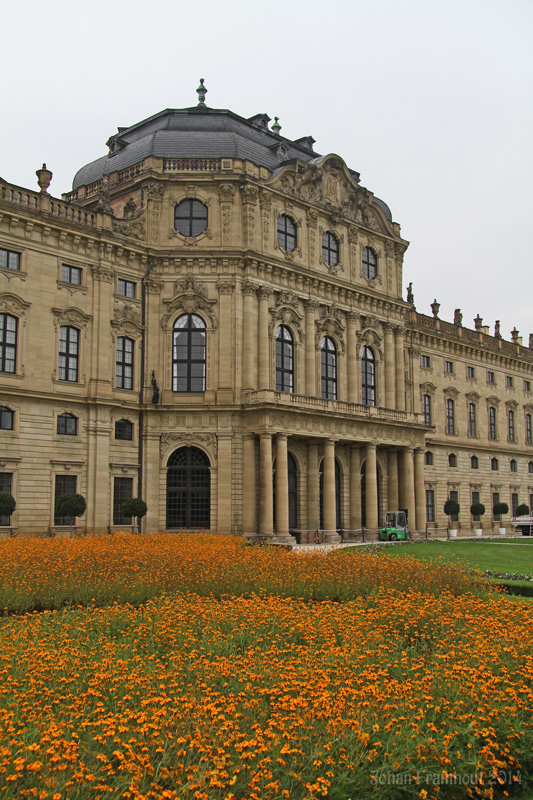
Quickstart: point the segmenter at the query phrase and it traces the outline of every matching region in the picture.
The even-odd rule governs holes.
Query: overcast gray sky
[[[498,318],[505,339],[516,324],[526,344],[533,329],[533,276],[530,234],[532,211],[533,0],[364,0],[317,2],[252,3],[238,0],[171,3],[135,0],[123,3],[94,0],[85,4],[52,0],[20,0],[3,8],[0,150],[0,176],[12,183],[35,189],[35,171],[44,160],[55,173],[50,190],[56,197],[69,190],[77,168],[107,152],[105,142],[118,126],[128,126],[163,109],[196,105],[198,79],[205,78],[208,106],[229,109],[245,117],[261,112],[279,116],[283,135],[292,138],[313,134],[319,154],[335,152],[361,174],[361,183],[387,203],[410,245],[404,261],[404,287],[412,280],[417,310],[428,313],[434,297],[441,303],[440,318],[452,321],[454,308],[460,307],[469,328],[478,312],[492,331]]]

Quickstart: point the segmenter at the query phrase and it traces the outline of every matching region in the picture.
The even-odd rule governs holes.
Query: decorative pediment
[[[277,306],[280,307],[285,305],[293,307],[297,309],[299,304],[299,298],[297,294],[293,292],[289,291],[283,291],[279,293],[277,302]]]
[[[382,339],[378,332],[371,328],[367,328],[357,333],[358,348],[361,349],[365,346],[372,348],[375,352],[379,353],[380,358],[383,358],[382,345]]]
[[[280,325],[285,325],[295,331],[301,343],[304,338],[304,334],[302,324],[303,317],[294,307],[287,305],[282,305],[270,310],[271,320],[269,324],[269,330],[270,336],[274,336],[277,329]]]
[[[0,310],[5,313],[12,314],[21,317],[25,312],[25,310],[32,304],[23,300],[16,295],[8,292],[0,293]]]
[[[114,317],[111,323],[112,329],[115,336],[120,335],[124,335],[130,338],[136,339],[142,334],[143,328],[141,324],[141,318],[138,309],[126,303],[123,307],[116,306],[114,310]]]
[[[425,383],[419,385],[419,386],[421,394],[434,395],[435,392],[437,387],[433,384],[431,382],[427,382]]]
[[[451,399],[456,399],[459,395],[459,394],[458,390],[453,387],[449,387],[445,389],[444,390],[444,394],[446,398]]]
[[[145,238],[144,210],[135,218],[124,218],[126,219],[113,218],[112,223],[113,232],[125,236],[141,240]]]
[[[496,407],[499,405],[500,401],[501,400],[497,397],[495,396],[491,396],[487,398],[487,402],[488,406],[492,406]]]
[[[218,454],[218,443],[216,434],[210,433],[205,434],[185,432],[173,432],[171,433],[163,433],[160,438],[160,453],[161,463],[164,467],[168,459],[173,451],[179,447],[187,447],[196,446],[203,450],[209,457],[212,465],[217,460]]]
[[[518,403],[514,400],[510,400],[505,403],[507,409],[510,410],[516,411],[518,407]]]
[[[480,395],[476,392],[471,392],[466,394],[466,398],[468,402],[473,403],[477,403],[480,399]]]
[[[67,307],[63,309],[53,308],[52,311],[54,315],[54,323],[56,328],[60,325],[72,325],[80,329],[85,329],[92,317],[73,307]]]
[[[188,288],[170,300],[163,299],[163,303],[167,306],[167,310],[163,315],[161,322],[162,328],[166,329],[171,318],[175,317],[178,313],[192,314],[196,313],[200,315],[208,318],[212,330],[217,329],[217,321],[213,306],[216,305],[216,301],[207,299],[201,294],[192,288]],[[179,285],[181,281],[176,281],[175,288]],[[197,287],[205,291],[205,287]]]
[[[195,294],[207,299],[207,286],[199,282],[194,275],[189,273],[174,282],[173,290],[175,295],[188,294]]]
[[[336,222],[345,217],[375,231],[389,235],[393,233],[392,226],[385,216],[381,207],[373,201],[372,193],[358,185],[360,175],[349,170],[344,161],[338,155],[330,154],[305,163],[300,162],[287,164],[272,179],[272,185],[278,187],[283,191],[303,201],[321,206],[331,214]]]

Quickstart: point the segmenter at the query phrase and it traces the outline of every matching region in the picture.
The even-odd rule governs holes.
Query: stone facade
[[[458,492],[461,529],[477,527],[468,510],[474,498],[487,506],[482,528],[492,531],[492,495],[508,503],[529,502],[533,492],[532,396],[533,349],[489,334],[477,318],[474,331],[463,326],[460,311],[452,324],[416,312],[411,292],[402,300],[403,258],[407,245],[387,206],[359,184],[359,176],[336,155],[316,156],[310,136],[292,143],[269,129],[266,114],[245,120],[229,112],[200,107],[161,114],[109,139],[110,155],[79,171],[73,192],[59,200],[47,193],[50,178],[39,169],[40,193],[0,182],[0,314],[3,349],[0,367],[0,489],[12,491],[18,507],[10,519],[0,518],[0,530],[38,533],[63,531],[66,520],[55,517],[54,502],[60,492],[75,490],[87,498],[87,511],[77,527],[89,531],[123,527],[120,502],[128,496],[142,496],[148,504],[145,530],[204,528],[292,542],[291,530],[323,529],[325,538],[335,542],[338,529],[377,528],[387,509],[408,508],[410,527],[424,531],[428,512],[431,525],[447,526],[442,506],[451,492]],[[167,130],[170,117],[176,137],[138,158],[145,128]],[[248,158],[219,144],[223,124],[251,146]]]

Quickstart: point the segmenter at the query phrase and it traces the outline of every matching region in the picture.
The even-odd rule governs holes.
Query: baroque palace
[[[37,173],[40,192],[0,182],[0,490],[12,493],[18,506],[11,517],[0,517],[0,532],[58,533],[71,521],[55,514],[58,496],[75,490],[87,499],[87,513],[76,521],[80,530],[103,531],[130,524],[122,509],[123,500],[140,495],[148,505],[145,530],[201,529],[274,537],[278,543],[294,541],[293,531],[320,529],[328,541],[338,541],[338,530],[377,529],[386,510],[408,509],[410,529],[447,525],[442,506],[450,496],[460,502],[459,528],[480,527],[470,514],[471,503],[481,501],[488,508],[481,524],[488,533],[501,523],[492,514],[493,501],[533,504],[533,341],[526,348],[515,330],[510,342],[475,319],[473,329],[463,326],[459,309],[452,324],[439,319],[437,302],[429,316],[416,311],[411,287],[403,300],[403,258],[407,245],[386,204],[360,185],[359,175],[337,155],[317,155],[311,135],[288,141],[264,113],[245,119],[232,112],[207,107],[201,80],[198,106],[164,111],[109,137],[108,154],[78,170],[70,193],[57,200],[48,191],[52,175],[45,165]]]

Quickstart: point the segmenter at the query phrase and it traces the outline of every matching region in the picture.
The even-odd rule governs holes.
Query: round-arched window
[[[201,201],[193,199],[187,199],[180,202],[175,208],[175,217],[174,222],[176,230],[183,235],[189,237],[195,237],[199,235],[207,229],[208,221],[208,209]]]
[[[320,343],[321,351],[321,397],[335,400],[337,396],[337,356],[335,344],[330,337],[324,337]]]
[[[294,348],[293,337],[290,330],[285,326],[281,326],[277,329],[276,336],[276,391],[293,393],[294,389]]]
[[[373,249],[369,247],[364,247],[363,252],[362,258],[363,274],[369,279],[375,279],[377,275],[377,258],[376,254]]]
[[[297,240],[296,233],[296,227],[292,218],[287,215],[281,215],[278,217],[277,228],[277,239],[282,248],[286,251],[293,251],[296,247]]]
[[[206,377],[206,327],[203,319],[195,314],[187,314],[179,317],[174,324],[173,333],[172,392],[204,392]]]
[[[375,357],[371,348],[367,346],[362,348],[361,359],[362,381],[362,405],[376,406],[376,389],[375,366]]]

